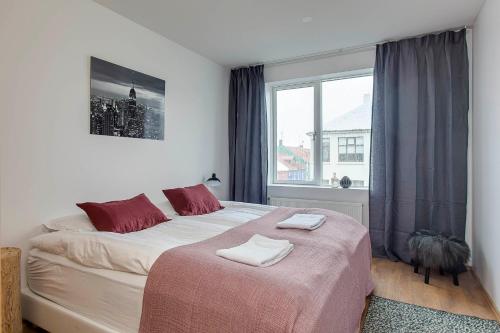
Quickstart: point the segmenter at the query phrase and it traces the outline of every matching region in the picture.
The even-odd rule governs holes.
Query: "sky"
[[[284,145],[293,146],[298,146],[302,143],[306,148],[310,148],[310,137],[305,134],[314,130],[314,87],[301,88],[277,91],[277,137],[278,141],[282,139]],[[337,117],[363,104],[364,94],[372,95],[372,88],[373,80],[372,76],[359,77],[339,80],[327,81],[322,83],[322,123],[325,124]]]
[[[153,108],[157,111],[164,111],[165,99],[165,81],[118,65],[113,64],[97,58],[91,57],[91,94],[96,95],[117,98],[128,98],[130,90],[133,84],[136,94],[138,103],[146,105]]]

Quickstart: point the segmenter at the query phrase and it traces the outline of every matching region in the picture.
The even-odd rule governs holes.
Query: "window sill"
[[[330,186],[322,185],[310,185],[288,184],[280,184],[282,183],[276,184],[272,183],[267,185],[268,188],[288,188],[286,187],[293,188],[314,189],[319,189],[325,191],[325,190],[338,191],[360,191],[367,192],[369,189],[366,187],[352,187],[345,189],[341,187],[334,188]]]

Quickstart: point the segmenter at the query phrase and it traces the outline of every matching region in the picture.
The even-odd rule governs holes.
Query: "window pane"
[[[338,145],[331,148],[330,163],[322,163],[323,180],[340,179],[344,176],[348,176],[353,182],[353,187],[366,187],[369,183],[369,162],[371,119],[372,76],[341,79],[322,82],[321,100],[322,106],[322,136],[331,138],[332,145]]]
[[[330,138],[328,137],[323,137],[322,140],[322,161],[325,162],[330,162]]]
[[[277,91],[275,96],[276,100],[276,136],[277,146],[275,150],[276,156],[276,180],[281,181],[295,182],[299,183],[314,180],[314,154],[313,150],[314,146],[313,142],[314,122],[314,87],[304,87]]]
[[[352,180],[352,187],[364,187],[364,181],[362,180]]]

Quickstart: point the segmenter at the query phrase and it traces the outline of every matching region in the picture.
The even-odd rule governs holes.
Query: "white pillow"
[[[43,224],[43,225],[51,231],[69,231],[78,232],[97,231],[86,214],[79,214],[75,215],[67,216],[55,219]]]
[[[171,218],[176,215],[179,215],[175,210],[169,201],[165,199],[161,202],[156,204],[157,207],[169,218]]]

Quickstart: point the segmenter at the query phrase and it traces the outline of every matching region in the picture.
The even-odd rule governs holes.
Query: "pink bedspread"
[[[368,232],[366,228],[351,218],[339,213],[318,209],[301,209],[279,208],[261,218],[249,222],[208,240],[168,250],[159,257],[150,271],[145,288],[140,332],[236,332],[329,332],[352,333],[357,331],[366,297],[373,289],[370,271],[371,250]],[[258,268],[224,259],[215,255],[217,249],[233,247],[245,242],[256,233],[276,239],[287,239],[295,245],[294,250],[278,264],[264,268]],[[313,231],[277,229],[276,223],[299,212],[324,214],[328,218],[322,227]]]

